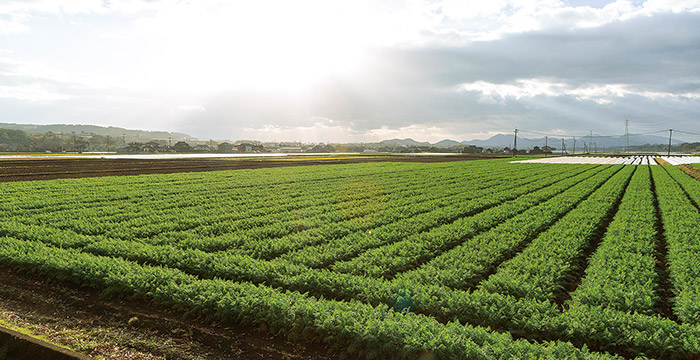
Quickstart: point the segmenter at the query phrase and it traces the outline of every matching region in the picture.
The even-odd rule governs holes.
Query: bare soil
[[[186,318],[181,314],[162,306],[141,300],[105,298],[95,289],[54,282],[48,283],[43,278],[29,275],[6,268],[0,268],[0,321],[26,329],[48,340],[97,359],[245,359],[329,359],[337,357],[321,344],[308,344],[288,341],[282,337],[271,336],[259,329],[253,329],[234,324],[216,323],[194,318]]]
[[[677,167],[679,168],[690,176],[697,180],[700,180],[700,168],[692,166],[693,165],[682,164],[684,165],[678,165]]]
[[[340,164],[393,161],[400,162],[424,162],[428,163],[437,162],[475,160],[489,158],[467,155],[433,156],[374,155],[370,156],[329,156],[323,157],[307,156],[276,158],[184,159],[65,159],[58,158],[32,159],[12,159],[0,160],[0,182],[68,178],[171,173],[264,168],[273,167],[317,165],[324,164]]]

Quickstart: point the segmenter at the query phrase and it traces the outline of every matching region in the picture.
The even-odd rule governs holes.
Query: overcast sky
[[[629,119],[631,134],[672,128],[700,134],[700,1],[668,0],[631,1],[477,0],[406,1],[208,0],[0,0],[0,122],[90,124],[152,130],[182,131],[198,138],[325,142],[375,141],[398,137],[425,141],[482,139],[519,129],[550,134],[624,134],[625,119]],[[680,133],[679,137],[700,142],[700,137]]]

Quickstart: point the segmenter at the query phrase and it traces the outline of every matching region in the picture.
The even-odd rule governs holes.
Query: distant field
[[[71,158],[39,157],[31,159],[24,159],[19,155],[0,160],[0,182],[30,180],[46,180],[50,179],[155,174],[225,170],[250,169],[307,165],[343,164],[373,162],[435,162],[477,160],[484,159],[484,157],[465,155],[447,156],[373,155],[369,156],[357,155],[340,156],[336,155],[326,156],[293,156],[275,157],[271,156],[259,157],[211,158],[192,158],[162,159],[157,156],[137,155],[144,158],[115,159]]]
[[[112,294],[151,300],[186,312],[237,324],[249,324],[300,341],[324,343],[352,358],[543,358],[583,358],[598,359],[641,356],[663,359],[700,357],[700,275],[697,260],[700,256],[700,183],[672,166],[512,164],[505,160],[416,163],[377,162],[150,175],[7,182],[0,193],[0,264],[35,271],[42,276],[83,283]]]
[[[690,164],[693,166],[699,169],[700,169],[700,164]]]

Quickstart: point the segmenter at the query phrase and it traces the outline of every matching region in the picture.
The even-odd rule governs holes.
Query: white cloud
[[[0,85],[0,98],[11,99],[31,102],[44,103],[52,103],[58,101],[68,100],[72,98],[72,96],[65,94],[46,84],[25,84],[14,86]]]
[[[103,5],[102,1],[94,0],[63,0],[59,1],[53,0],[4,0],[0,5],[0,14],[10,14],[36,12],[41,13],[64,14],[72,15],[76,14],[93,13],[106,13],[107,9]]]
[[[617,21],[626,20],[641,16],[649,16],[662,13],[700,12],[700,1],[696,0],[649,0],[638,5],[628,0],[616,0],[600,8],[588,6],[568,6],[558,0],[539,1],[535,0],[505,0],[481,1],[444,0],[436,4],[437,12],[444,16],[441,26],[432,33],[438,35],[434,41],[443,41],[449,43],[463,43],[475,40],[484,41],[499,39],[508,34],[512,34],[551,29],[570,29],[603,26]]]
[[[662,12],[670,12],[677,13],[687,11],[696,12],[700,10],[700,1],[696,0],[648,0],[643,3],[643,6],[641,12],[649,15]]]
[[[479,92],[482,96],[479,102],[485,104],[495,104],[500,103],[507,99],[533,98],[539,96],[553,97],[566,96],[572,96],[581,101],[591,101],[601,104],[612,104],[616,98],[622,98],[628,96],[638,96],[651,99],[696,100],[700,100],[700,92],[672,93],[637,89],[627,84],[594,84],[579,86],[575,86],[560,82],[554,82],[544,79],[520,79],[512,83],[498,84],[481,81],[463,84],[458,87],[459,91]]]
[[[179,108],[177,109],[184,111],[203,112],[207,111],[206,110],[206,108],[200,105],[181,105],[177,107]]]
[[[0,58],[0,75],[20,79],[31,79],[31,81],[39,81],[64,83],[66,86],[91,88],[95,89],[118,88],[123,88],[138,89],[137,84],[129,79],[122,79],[112,76],[86,72],[80,72],[68,71],[48,65],[42,61],[21,59],[5,56]],[[8,49],[7,53],[11,54],[14,52]]]
[[[463,125],[453,123],[437,124],[412,124],[407,126],[395,127],[382,126],[365,130],[356,130],[352,122],[344,122],[321,117],[309,119],[315,123],[305,126],[287,126],[270,124],[255,128],[249,127],[242,130],[241,138],[252,138],[264,141],[286,141],[346,143],[351,142],[375,142],[395,138],[411,138],[417,141],[425,141],[433,143],[449,138],[461,140],[478,138],[483,139],[488,138],[498,133],[486,131],[475,133],[464,131]]]
[[[30,29],[25,23],[27,16],[26,14],[11,14],[6,16],[7,18],[0,17],[0,35],[7,35],[15,33],[19,33],[27,31]]]
[[[250,127],[243,128],[242,138],[252,138],[264,141],[289,141],[314,142],[338,142],[363,141],[359,133],[352,129],[352,123],[345,123],[322,117],[314,117],[310,119],[314,123],[306,126],[289,126],[269,124],[254,128]]]

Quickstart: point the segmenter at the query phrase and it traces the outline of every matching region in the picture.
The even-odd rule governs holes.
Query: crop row
[[[179,213],[184,213],[193,208],[199,216],[213,213],[222,216],[222,209],[232,209],[245,208],[246,203],[251,203],[251,196],[255,196],[254,208],[266,208],[273,207],[279,202],[297,198],[308,193],[312,196],[329,192],[328,188],[339,188],[348,184],[348,178],[337,177],[333,179],[321,178],[324,187],[320,189],[316,181],[308,181],[301,184],[289,183],[277,186],[263,187],[250,187],[243,183],[232,183],[212,184],[207,188],[193,190],[188,186],[174,184],[166,186],[157,183],[146,186],[137,186],[130,192],[131,198],[127,200],[101,202],[100,207],[93,206],[82,208],[85,204],[67,194],[67,198],[74,199],[70,203],[74,207],[61,210],[51,209],[48,203],[43,212],[28,216],[19,211],[12,212],[16,216],[21,216],[28,221],[56,225],[56,221],[65,218],[69,220],[74,217],[94,217],[99,214],[100,222],[109,224],[111,219],[121,223],[128,221],[130,227],[151,223],[147,218],[152,217],[157,219],[162,216],[172,217],[174,208]],[[405,175],[403,170],[372,177],[380,181],[387,179],[386,183],[389,184]],[[144,194],[158,194],[156,198],[145,199]],[[173,193],[174,189],[182,189],[182,191]],[[355,181],[355,185],[359,185],[360,181]],[[59,199],[56,203],[61,203]]]
[[[452,288],[465,289],[474,287],[501,262],[515,254],[542,231],[545,230],[578,204],[592,194],[605,183],[611,183],[613,187],[629,174],[622,166],[615,166],[607,169],[576,184],[567,192],[557,191],[542,197],[535,191],[516,200],[523,201],[524,206],[513,209],[518,215],[507,221],[499,218],[498,226],[465,242],[451,251],[435,258],[420,268],[400,275],[404,278],[425,283],[441,284]],[[612,176],[622,171],[622,175]]]
[[[572,305],[565,313],[561,313],[555,304],[480,291],[473,292],[454,290],[434,285],[413,283],[397,280],[390,282],[386,280],[313,269],[291,264],[286,265],[257,260],[244,256],[225,256],[203,253],[196,250],[185,250],[163,247],[141,246],[135,243],[105,241],[86,246],[83,250],[93,253],[104,251],[111,259],[120,256],[125,258],[140,259],[145,263],[163,265],[183,269],[192,274],[214,274],[215,278],[232,279],[237,281],[261,283],[309,293],[316,296],[350,301],[358,300],[375,305],[385,304],[399,310],[421,313],[441,319],[457,319],[464,323],[506,330],[521,337],[550,340],[561,339],[606,350],[673,358],[687,358],[691,354],[700,354],[700,329],[678,324],[661,318],[620,312],[596,307]],[[69,244],[72,239],[65,239],[64,244],[55,244],[62,246]],[[598,329],[607,329],[604,333]]]
[[[664,235],[667,241],[669,272],[675,296],[674,312],[682,322],[690,324],[700,324],[700,255],[700,212],[692,203],[678,183],[669,175],[669,171],[681,171],[671,167],[661,166],[652,169],[655,184],[664,227]]]
[[[280,257],[282,261],[314,267],[332,266],[334,271],[356,273],[373,276],[391,275],[418,261],[415,257],[429,256],[430,247],[437,251],[447,247],[465,237],[469,231],[476,232],[486,230],[499,221],[514,215],[520,210],[532,205],[530,198],[546,199],[572,186],[590,173],[596,173],[597,169],[581,172],[572,169],[575,175],[566,177],[553,176],[536,183],[530,183],[506,189],[496,189],[485,196],[475,198],[448,206],[437,207],[430,211],[403,221],[398,221],[374,229],[366,233],[355,233],[350,236],[325,242],[316,246],[308,246],[300,250]],[[532,191],[535,195],[525,195]],[[347,262],[338,262],[346,258]],[[351,266],[359,262],[358,267]]]
[[[49,248],[37,243],[30,243],[0,237],[0,260],[74,282],[108,289],[109,293],[143,296],[160,302],[217,318],[230,319],[244,323],[263,324],[272,331],[300,339],[346,345],[345,352],[367,358],[415,358],[427,354],[443,358],[557,358],[602,359],[614,357],[576,348],[570,344],[558,341],[541,344],[534,344],[525,340],[516,340],[507,334],[491,332],[484,328],[467,326],[454,322],[443,324],[423,315],[396,312],[385,306],[373,306],[354,301],[344,302],[317,299],[295,292],[283,292],[266,286],[220,280],[200,279],[173,269],[145,266],[119,259],[100,257],[65,249]]]
[[[146,206],[152,202],[159,203],[162,198],[174,198],[186,205],[206,206],[209,202],[203,195],[225,190],[235,197],[237,192],[241,197],[247,191],[265,190],[286,191],[302,188],[318,187],[318,184],[346,183],[348,179],[390,175],[400,176],[404,173],[426,173],[430,170],[411,164],[384,164],[355,164],[351,166],[329,165],[322,170],[306,167],[209,172],[183,177],[173,174],[138,176],[108,177],[46,181],[18,182],[3,184],[4,190],[0,195],[0,211],[11,210],[17,215],[38,214],[63,210],[80,211],[73,205],[80,205],[84,208],[106,206],[112,206],[116,200],[121,205],[137,204]],[[439,177],[450,164],[430,164]],[[124,192],[124,186],[129,186],[130,191]],[[468,170],[472,164],[468,164],[463,167]],[[21,202],[16,195],[21,195]]]
[[[694,179],[687,175],[676,167],[667,167],[667,172],[673,179],[677,181],[688,197],[695,206],[696,208],[700,209],[700,181]]]
[[[328,184],[319,190],[317,186],[295,189],[294,194],[286,193],[281,189],[275,189],[239,192],[235,186],[231,190],[221,191],[213,190],[212,197],[218,197],[188,211],[179,207],[177,211],[163,210],[169,202],[177,202],[182,199],[165,196],[157,204],[136,203],[131,215],[125,216],[121,213],[130,209],[122,210],[124,202],[116,202],[118,207],[103,209],[113,211],[109,218],[97,216],[90,208],[78,219],[68,217],[62,212],[47,211],[44,215],[29,217],[11,213],[15,217],[19,217],[23,222],[69,229],[85,234],[104,234],[111,237],[127,238],[158,236],[162,239],[189,235],[181,233],[191,232],[198,237],[215,235],[236,230],[240,236],[240,230],[267,223],[281,224],[281,219],[264,220],[263,218],[274,214],[298,222],[287,228],[303,230],[305,226],[298,223],[308,221],[316,214],[328,212],[328,207],[338,203],[338,211],[345,212],[348,218],[357,207],[351,201],[371,198],[386,193],[387,201],[392,201],[391,197],[408,198],[422,188],[435,188],[435,192],[455,191],[454,182],[461,179],[468,183],[477,182],[472,175],[447,171],[441,171],[447,175],[435,176],[430,183],[427,177],[418,177],[421,173],[398,174],[393,178],[383,177],[379,179],[380,184],[370,181],[371,185],[362,185],[359,180],[352,182],[348,185]],[[82,213],[79,205],[75,213]],[[340,186],[339,191],[330,191]],[[313,208],[325,205],[323,209]],[[153,207],[158,211],[150,211]]]
[[[660,356],[666,358],[691,358],[700,354],[698,339],[698,326],[687,323],[682,325],[658,316],[624,312],[609,307],[570,302],[562,312],[556,303],[550,301],[516,297],[482,290],[469,291],[457,290],[427,282],[418,282],[400,276],[392,280],[360,276],[304,266],[304,257],[298,263],[292,255],[297,256],[313,246],[294,251],[272,261],[264,261],[277,253],[258,258],[259,253],[237,250],[218,252],[204,252],[179,241],[171,242],[164,235],[163,242],[126,241],[121,239],[110,239],[102,235],[86,236],[69,231],[42,226],[17,223],[15,218],[0,219],[0,234],[28,240],[7,239],[0,241],[0,248],[9,253],[0,262],[38,269],[40,263],[51,263],[42,269],[49,274],[58,274],[74,280],[91,282],[98,287],[119,293],[130,294],[135,293],[192,311],[263,324],[292,335],[304,337],[314,333],[312,341],[325,337],[368,351],[378,351],[374,356],[387,356],[386,351],[397,357],[411,357],[421,351],[417,348],[405,348],[406,341],[403,337],[411,334],[396,328],[410,324],[403,322],[407,318],[422,325],[410,329],[421,331],[426,328],[442,331],[454,336],[460,327],[454,320],[466,325],[466,332],[478,325],[488,326],[493,329],[509,331],[515,336],[535,340],[558,340],[570,341],[579,347],[583,346],[630,355]],[[624,172],[632,169],[623,169],[613,175],[619,167],[604,169],[599,167],[586,172],[587,166],[564,166],[557,168],[543,167],[519,167],[517,172],[523,175],[522,170],[536,170],[525,176],[492,175],[492,193],[485,192],[478,198],[490,203],[508,188],[526,190],[521,194],[510,193],[513,198],[502,202],[511,204],[527,194],[571,181],[571,185],[560,194],[570,194],[559,198],[564,202],[582,195],[574,191],[578,183],[589,177],[605,177],[601,173],[606,173],[610,180],[596,185],[592,182],[587,183],[592,193],[583,197],[584,202],[574,207],[569,214],[576,212],[584,203],[591,204],[591,209],[604,209],[601,203],[594,207],[592,200],[615,187],[620,187]],[[303,309],[295,308],[281,320],[266,315],[274,304],[261,300],[251,300],[248,293],[231,295],[235,300],[228,300],[226,291],[233,288],[246,290],[253,296],[269,294],[295,295],[284,300],[293,303],[313,304],[320,313],[353,305],[356,311],[380,311],[379,318],[393,323],[387,326],[375,321],[370,325],[390,330],[391,334],[384,337],[382,331],[369,328],[352,332],[333,327],[317,327],[316,322],[306,322],[302,331],[297,327],[294,314],[303,313]],[[485,347],[475,339],[480,338],[472,332],[460,334],[471,339],[451,340],[453,345],[445,345],[446,337],[429,333],[426,338],[442,339],[431,343],[430,348],[450,349],[436,354],[446,357],[453,356],[488,357],[491,345]],[[54,257],[59,259],[78,257],[98,262],[107,261],[116,268],[115,273],[140,271],[144,274],[106,280],[104,273],[92,273],[87,263],[64,265],[60,259],[56,264],[50,262]],[[354,229],[359,239],[374,235],[380,227],[372,227],[372,214],[353,218],[343,222],[347,227],[351,222],[359,221],[348,229]],[[576,353],[496,352],[502,357],[520,357],[547,356],[556,358],[574,357]],[[514,254],[531,239],[537,240],[539,231],[532,233],[521,231],[518,245],[507,250]],[[379,197],[386,200],[386,207],[378,211],[386,215],[393,205],[405,199],[399,197],[387,198],[385,193]],[[161,283],[158,277],[162,270],[171,279],[187,278],[187,284],[175,281],[175,285]],[[425,227],[424,235],[442,227],[451,225],[454,221],[443,223],[427,218],[433,225]],[[405,236],[415,236],[408,232],[394,238],[386,231],[387,246],[401,242]],[[463,353],[466,341],[474,341],[482,353]],[[446,207],[460,206],[455,193],[440,199],[453,201],[441,203]],[[551,229],[571,216],[563,215],[567,210],[553,217]],[[467,217],[478,216],[501,205],[497,202]],[[342,256],[320,265],[339,264],[348,260]],[[186,289],[193,290],[185,295],[177,295],[178,301],[167,300],[174,293],[180,294]],[[498,225],[465,240],[482,236],[498,229]],[[221,292],[213,295],[201,294],[201,290],[210,288]],[[253,241],[243,241],[238,244],[243,247],[256,244],[263,238]],[[259,315],[242,309],[252,303]],[[542,346],[519,340],[522,346],[538,348]],[[509,342],[498,349],[512,348],[521,346]],[[173,290],[168,296],[156,297],[165,289]],[[317,225],[298,233],[310,235]],[[189,287],[190,280],[206,285]],[[253,226],[249,231],[260,231],[265,226]],[[435,195],[452,188],[452,184],[434,193]],[[385,245],[379,244],[364,249],[380,249]],[[363,186],[352,187],[351,192],[362,191]],[[294,248],[303,247],[303,240],[299,239]],[[42,258],[32,259],[37,253],[44,254]],[[372,206],[357,200],[358,206]],[[388,344],[386,350],[381,350],[382,342]],[[424,225],[414,221],[417,230]],[[369,356],[361,350],[356,350],[361,356]],[[454,171],[447,166],[439,171]],[[300,295],[294,291],[308,292],[308,295]],[[303,198],[289,199],[290,204]],[[347,341],[343,336],[358,337]],[[536,172],[541,172],[538,179],[532,175]],[[404,202],[404,208],[410,208],[410,203]],[[198,239],[190,237],[193,246]],[[679,194],[687,197],[687,193],[681,190]],[[273,244],[287,235],[274,239]],[[325,313],[314,316],[329,317]],[[202,238],[205,243],[213,238]],[[348,321],[343,327],[352,327]],[[640,170],[633,178],[639,178]],[[208,193],[202,190],[200,197]],[[329,235],[340,239],[340,235]],[[371,326],[361,320],[362,325]],[[193,201],[195,208],[199,201]],[[96,255],[106,255],[108,259]],[[143,291],[145,287],[153,291]],[[541,229],[551,226],[546,224]]]
[[[478,286],[484,290],[521,297],[555,301],[561,298],[567,289],[566,285],[572,281],[571,276],[578,272],[585,257],[586,251],[605,225],[606,220],[610,217],[630,178],[636,167],[627,166],[610,179],[597,191],[580,203],[553,226],[536,238],[518,255],[501,265],[495,273]]]
[[[179,246],[195,247],[201,249],[216,249],[221,250],[233,247],[239,247],[258,256],[269,257],[280,253],[282,245],[295,241],[291,239],[305,239],[307,243],[312,243],[314,239],[325,240],[343,235],[357,226],[363,229],[375,227],[401,218],[401,212],[410,209],[414,213],[423,207],[431,208],[441,203],[450,204],[458,201],[461,196],[457,180],[438,184],[409,184],[364,200],[360,203],[356,202],[330,203],[325,205],[305,206],[303,201],[291,201],[283,206],[264,209],[257,213],[245,213],[230,222],[213,221],[206,227],[227,229],[223,234],[206,231],[167,233],[158,234],[153,238],[159,243],[169,243],[176,241]],[[462,183],[470,184],[480,189],[498,186],[494,181],[483,179],[463,179]],[[352,193],[365,194],[372,190],[371,186],[364,189],[357,189]],[[420,192],[421,187],[426,190]]]
[[[559,338],[573,342],[580,346],[587,344],[595,348],[628,353],[681,358],[700,353],[696,328],[681,325],[660,318],[619,312],[608,309],[574,304],[562,314],[556,304],[479,291],[460,291],[430,284],[421,284],[397,279],[390,281],[332,272],[320,269],[311,269],[294,263],[261,261],[247,256],[228,253],[205,253],[191,249],[179,249],[167,246],[152,246],[140,243],[84,237],[82,243],[70,236],[60,238],[46,236],[38,240],[64,247],[77,246],[88,252],[136,260],[142,263],[175,267],[200,276],[268,284],[324,297],[347,301],[359,300],[375,305],[385,304],[394,308],[425,314],[443,320],[459,319],[463,323],[488,326],[494,329],[507,330],[518,336],[534,339],[554,340]],[[609,329],[603,333],[597,329]]]
[[[593,253],[580,285],[572,295],[572,301],[590,305],[596,305],[628,312],[637,312],[649,315],[655,314],[661,300],[658,294],[659,278],[657,267],[657,246],[656,211],[649,167],[638,167],[623,198],[618,211],[608,228],[597,250]]]

